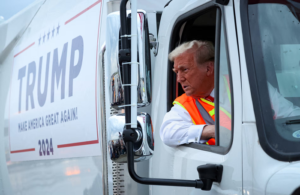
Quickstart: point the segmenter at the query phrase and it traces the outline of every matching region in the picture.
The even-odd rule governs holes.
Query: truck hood
[[[300,187],[300,161],[296,162],[292,162],[287,166],[281,169],[272,176],[271,177],[268,182],[266,188],[266,194],[269,195],[275,195],[292,194],[296,189]]]

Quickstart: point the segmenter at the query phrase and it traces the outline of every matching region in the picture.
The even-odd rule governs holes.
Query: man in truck
[[[173,70],[176,74],[178,83],[180,83],[185,93],[179,97],[177,97],[173,103],[174,105],[169,112],[165,116],[160,131],[160,135],[162,140],[166,145],[175,146],[194,142],[203,144],[214,145],[215,130],[214,119],[214,47],[212,43],[208,41],[190,41],[179,46],[172,51],[169,55],[169,60],[174,62],[174,66]],[[231,119],[231,105],[228,76],[227,79],[220,79],[220,138],[222,136],[223,146],[228,145],[230,141]],[[272,85],[268,83],[268,87],[273,110],[274,110],[274,119],[283,117],[300,115],[300,108],[294,105],[283,97]],[[227,75],[221,76],[225,78]]]
[[[207,125],[202,116],[198,114],[198,109],[196,104],[199,99],[204,98],[208,102],[214,103],[214,47],[212,43],[207,41],[192,41],[180,45],[169,54],[169,60],[174,62],[174,67],[173,71],[177,74],[177,80],[181,85],[185,93],[174,101],[172,109],[166,114],[160,131],[161,137],[166,145],[173,146],[194,142],[201,143],[205,143],[210,139],[215,137],[215,127],[213,124]],[[204,116],[208,116],[206,112]]]

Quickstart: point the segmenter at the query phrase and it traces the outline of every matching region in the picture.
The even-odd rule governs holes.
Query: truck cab
[[[179,1],[173,0],[164,8],[160,23],[158,38],[159,47],[155,61],[152,81],[153,89],[151,108],[151,116],[154,130],[155,152],[150,162],[151,170],[150,175],[154,178],[189,179],[198,178],[197,166],[208,164],[216,164],[223,165],[222,181],[213,183],[211,191],[181,187],[150,186],[150,191],[156,194],[164,193],[182,194],[299,194],[299,185],[296,181],[299,176],[299,138],[298,122],[299,114],[296,74],[298,61],[297,46],[295,21],[299,23],[297,8],[298,2],[231,1],[227,3],[215,1]],[[215,45],[215,70],[218,70],[215,77],[215,90],[216,102],[228,93],[222,93],[221,83],[225,74],[230,84],[229,88],[231,104],[228,110],[231,115],[231,134],[225,136],[219,133],[219,145],[210,146],[193,142],[175,147],[168,146],[163,142],[159,133],[164,116],[171,109],[174,99],[184,93],[176,79],[176,75],[173,71],[173,63],[168,60],[168,54],[179,45],[190,40],[209,40]],[[217,121],[216,126],[221,129],[222,121]],[[215,112],[219,112],[223,108],[215,106]]]
[[[4,41],[0,43],[0,143],[0,194],[96,194],[111,195],[216,194],[269,194],[300,194],[300,104],[299,79],[300,43],[298,37],[300,17],[299,2],[295,0],[247,0],[204,0],[138,1],[112,0],[37,1],[11,19],[0,24],[0,35]],[[174,63],[168,60],[169,53],[181,44],[193,40],[204,40],[212,42],[215,48],[214,104],[216,135],[216,145],[207,145],[193,141],[177,146],[168,146],[162,139],[160,133],[165,114],[171,110],[174,100],[184,93],[173,70]],[[220,113],[224,108],[230,117],[230,129],[224,134]],[[226,107],[221,106],[225,97],[229,100]],[[223,87],[222,82],[228,82],[228,87]]]

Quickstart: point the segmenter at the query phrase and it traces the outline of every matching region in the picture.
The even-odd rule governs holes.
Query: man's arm
[[[194,125],[188,112],[183,108],[175,104],[170,111],[165,115],[160,131],[160,136],[162,140],[166,145],[170,146],[174,146],[191,143],[192,142],[196,142],[205,143],[207,140],[204,138],[211,138],[212,134],[214,137],[214,128],[210,127],[214,125]],[[203,137],[200,136],[203,135]],[[212,133],[213,130],[213,135]]]
[[[211,138],[215,138],[215,125],[208,125],[204,126],[200,139],[201,140],[209,140]]]
[[[268,84],[269,96],[271,101],[272,107],[274,111],[274,119],[279,118],[283,118],[287,117],[296,116],[300,115],[300,109],[298,106],[294,106],[293,103],[284,98],[278,91],[276,87],[275,89],[269,82]]]

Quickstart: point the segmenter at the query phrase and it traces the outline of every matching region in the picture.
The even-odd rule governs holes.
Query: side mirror
[[[154,55],[156,56],[158,52],[158,41],[156,41],[156,39],[152,33],[149,33],[150,48],[151,50],[154,49],[153,52]]]
[[[125,143],[123,139],[123,132],[125,125],[125,116],[126,115],[122,114],[111,116],[108,120],[108,130],[107,134],[108,146],[109,155],[111,160],[118,163],[122,163],[127,162],[127,149]],[[154,146],[153,131],[150,114],[145,113],[139,113],[137,118],[138,122],[138,127],[136,131],[138,136],[137,141],[133,145],[134,157],[134,161],[137,162],[150,159],[154,152]]]
[[[124,101],[124,89],[118,56],[119,48],[120,44],[120,17],[119,13],[112,13],[107,16],[106,29],[106,34],[109,34],[106,39],[106,51],[107,55],[105,59],[106,59],[106,63],[109,68],[108,72],[110,76],[110,88],[109,93],[111,106],[115,109],[123,109]],[[138,57],[139,64],[137,80],[138,80],[137,93],[137,103],[138,107],[142,107],[146,106],[150,104],[152,95],[151,92],[151,66],[150,45],[148,28],[147,19],[145,13],[141,11],[136,14],[138,14],[137,21]]]

